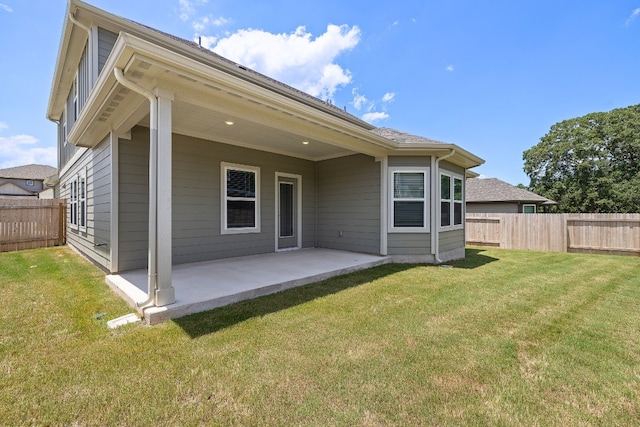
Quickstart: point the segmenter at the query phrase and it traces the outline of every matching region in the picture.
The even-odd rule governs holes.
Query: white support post
[[[119,140],[118,136],[112,131],[110,135],[111,163],[111,205],[110,242],[110,264],[109,268],[111,273],[115,273],[119,271]]]
[[[157,286],[155,298],[155,306],[161,306],[175,303],[175,291],[172,285],[172,153],[172,109],[173,93],[157,88],[154,94],[158,100],[158,128],[157,177]]]

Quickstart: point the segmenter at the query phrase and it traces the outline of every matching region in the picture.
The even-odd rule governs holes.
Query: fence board
[[[466,216],[467,243],[482,246],[494,246],[503,248],[558,252],[577,252],[640,256],[640,214],[474,214]]]
[[[0,199],[0,252],[13,251],[61,245],[65,243],[65,233],[66,201],[55,199]]]

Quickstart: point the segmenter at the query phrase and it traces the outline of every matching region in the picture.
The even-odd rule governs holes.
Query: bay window
[[[463,201],[463,182],[462,177],[450,174],[442,173],[440,176],[440,227],[445,227],[458,228],[462,227],[464,218],[463,217],[464,212]]]

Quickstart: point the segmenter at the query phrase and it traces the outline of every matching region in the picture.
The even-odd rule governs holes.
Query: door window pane
[[[292,237],[294,234],[294,196],[293,192],[294,186],[290,183],[285,183],[281,182],[279,186],[280,191],[279,196],[280,208],[279,206],[280,220],[279,224],[280,226],[280,237]]]

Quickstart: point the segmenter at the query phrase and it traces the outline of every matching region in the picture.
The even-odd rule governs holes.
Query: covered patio
[[[335,250],[315,248],[297,250],[177,265],[173,267],[172,280],[176,298],[175,303],[159,307],[140,308],[135,304],[147,298],[147,269],[126,272],[106,276],[106,283],[142,315],[147,323],[152,325],[167,320],[215,308],[245,300],[324,280],[333,277],[385,264],[392,261],[389,257]]]

